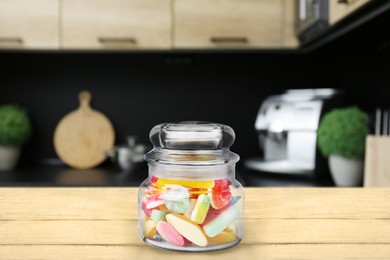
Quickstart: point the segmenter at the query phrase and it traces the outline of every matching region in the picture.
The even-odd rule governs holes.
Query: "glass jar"
[[[229,126],[213,123],[188,121],[177,123],[166,123],[155,126],[150,133],[150,139],[154,147],[145,157],[149,167],[149,176],[141,185],[138,196],[138,233],[146,243],[159,248],[182,251],[204,251],[217,250],[231,247],[239,243],[243,237],[243,218],[244,192],[242,186],[235,178],[235,164],[239,160],[239,156],[229,150],[235,139],[235,133]]]

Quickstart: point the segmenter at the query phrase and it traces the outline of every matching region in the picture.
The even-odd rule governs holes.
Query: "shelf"
[[[7,172],[0,172],[0,186],[5,187],[70,187],[76,186],[87,187],[138,187],[147,176],[147,169],[146,164],[143,167],[136,171],[132,172],[123,172],[118,169],[108,167],[104,167],[87,170],[81,170],[73,169],[63,165],[49,165],[19,168],[15,170]]]
[[[70,168],[64,165],[41,165],[33,167],[24,167],[8,172],[0,172],[0,187],[138,187],[148,176],[146,163],[140,168],[133,172],[122,172],[121,170],[108,166],[99,167],[94,169],[86,170],[79,170]],[[246,169],[241,165],[237,165],[236,179],[247,187],[265,187],[269,186],[274,187],[330,187],[334,186],[331,180],[318,180],[310,176],[297,176],[263,173]]]

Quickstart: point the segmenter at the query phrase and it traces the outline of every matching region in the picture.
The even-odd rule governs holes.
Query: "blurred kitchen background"
[[[315,162],[313,170],[291,171],[257,168],[249,163],[264,160],[265,151],[260,148],[259,131],[254,128],[260,107],[269,96],[281,94],[290,89],[324,89],[335,96],[324,99],[328,109],[355,105],[369,114],[371,123],[377,107],[388,108],[390,103],[390,2],[369,0],[239,0],[12,0],[0,0],[0,104],[18,104],[26,108],[32,124],[32,136],[23,147],[21,157],[15,169],[0,172],[0,186],[137,186],[148,176],[145,162],[130,170],[125,170],[108,158],[100,166],[85,170],[73,169],[63,164],[56,154],[53,143],[53,137],[56,126],[65,115],[79,106],[78,95],[83,89],[92,93],[92,107],[107,116],[115,129],[115,145],[126,145],[128,136],[136,136],[136,143],[150,146],[149,131],[157,123],[188,120],[219,122],[230,126],[236,131],[236,140],[232,150],[240,155],[241,159],[237,166],[237,178],[247,186],[334,186],[326,161],[316,148],[312,151]],[[309,118],[304,115],[291,120],[299,125]],[[326,112],[324,107],[313,113],[321,116]],[[318,117],[311,124],[318,127]]]

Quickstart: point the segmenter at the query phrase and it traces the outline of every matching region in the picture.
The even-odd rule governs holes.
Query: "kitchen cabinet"
[[[283,0],[179,0],[175,0],[174,5],[174,48],[278,48],[290,44],[285,38],[284,34],[285,32],[284,26],[291,26],[293,29],[293,4],[288,4]],[[285,15],[285,8],[289,8],[291,15]],[[286,24],[286,19],[291,19],[291,22]]]
[[[294,3],[290,0],[129,0],[0,0],[0,48],[77,49],[158,49],[187,48],[269,48],[298,47],[294,29]]]
[[[330,25],[333,25],[358,9],[372,0],[329,0],[329,21]]]
[[[283,0],[282,3],[282,42],[281,47],[290,48],[297,48],[299,47],[299,43],[296,32],[296,9],[297,7],[295,1],[287,0]]]
[[[61,47],[67,49],[75,48],[80,49],[142,49],[146,48],[151,49],[162,49],[171,47],[171,0],[66,0],[62,0],[62,42]]]
[[[0,0],[0,48],[29,49],[49,49],[58,48],[59,40],[59,0]]]

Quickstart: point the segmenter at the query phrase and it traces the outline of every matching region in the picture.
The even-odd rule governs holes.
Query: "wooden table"
[[[181,253],[155,249],[143,243],[137,233],[137,189],[133,188],[1,188],[0,193],[0,259],[155,259],[199,259],[203,257],[209,259],[384,259],[390,259],[390,189],[371,189],[299,188],[246,188],[245,239],[237,246],[227,250],[204,253]]]

